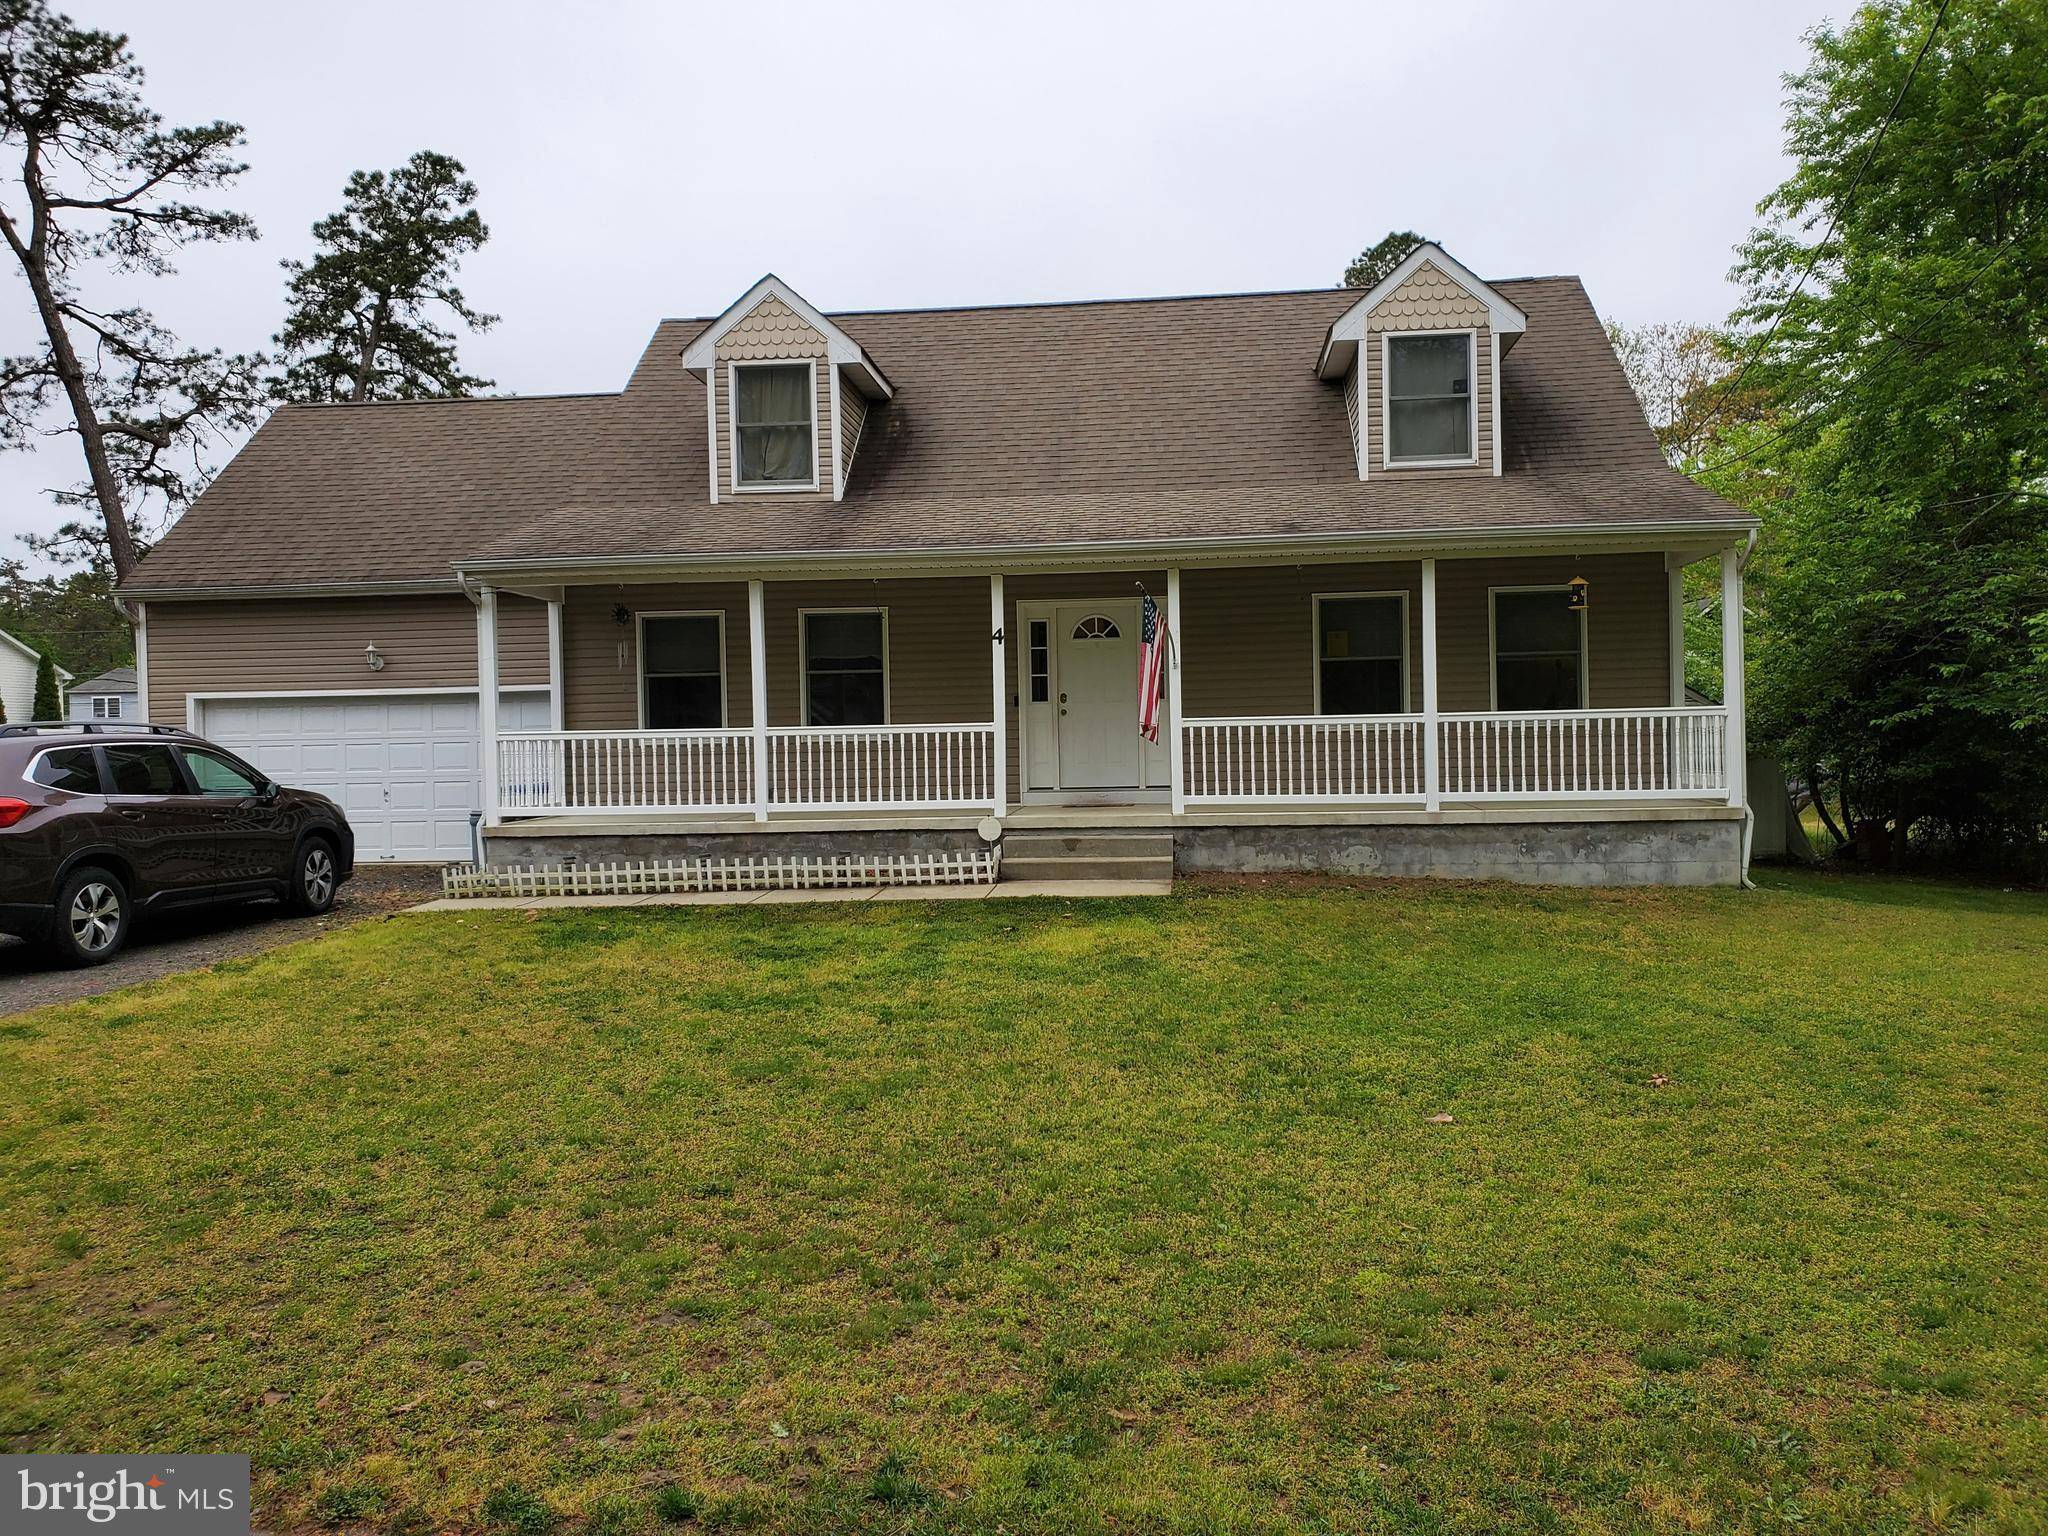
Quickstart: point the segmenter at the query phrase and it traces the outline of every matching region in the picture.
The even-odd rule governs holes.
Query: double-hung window
[[[1406,599],[1402,593],[1319,595],[1314,600],[1316,628],[1318,713],[1326,715],[1372,715],[1402,713],[1406,708]]]
[[[118,719],[122,717],[122,699],[118,694],[109,696],[92,696],[91,701],[92,716],[95,720],[110,719]]]
[[[738,488],[811,488],[817,484],[817,466],[813,447],[815,398],[810,363],[734,365],[732,373]]]
[[[719,729],[725,725],[725,699],[722,613],[645,614],[640,617],[641,701],[644,729]]]
[[[1572,609],[1569,589],[1562,587],[1501,589],[1493,590],[1494,708],[1511,712],[1579,709],[1587,705],[1584,654],[1584,609]]]
[[[1386,410],[1387,458],[1389,465],[1463,464],[1474,461],[1473,379],[1476,338],[1473,332],[1461,332],[1395,335],[1386,338],[1387,404]]]
[[[804,724],[814,726],[882,725],[887,718],[887,623],[884,609],[805,611],[801,617],[803,658]]]

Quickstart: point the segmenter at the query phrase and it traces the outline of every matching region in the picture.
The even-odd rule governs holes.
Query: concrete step
[[[1093,829],[1069,831],[1032,829],[1007,832],[1003,842],[1005,857],[1150,857],[1171,859],[1174,838],[1169,831],[1118,832]]]
[[[1127,881],[1170,881],[1173,874],[1172,854],[1128,856],[1051,856],[1039,854],[1016,856],[1008,852],[1007,839],[998,877],[1003,881],[1090,880]]]

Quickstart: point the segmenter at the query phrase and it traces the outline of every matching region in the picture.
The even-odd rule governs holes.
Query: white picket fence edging
[[[971,850],[813,857],[763,855],[547,866],[487,866],[452,864],[442,870],[445,897],[509,897],[649,894],[996,883],[1000,865],[999,846]]]

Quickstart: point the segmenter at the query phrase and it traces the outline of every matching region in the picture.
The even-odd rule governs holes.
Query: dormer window
[[[818,484],[815,434],[816,394],[813,363],[733,365],[732,378],[737,485],[741,489],[816,489]]]
[[[1394,466],[1469,464],[1474,461],[1473,379],[1476,372],[1476,334],[1471,331],[1386,335],[1387,419],[1387,462]]]

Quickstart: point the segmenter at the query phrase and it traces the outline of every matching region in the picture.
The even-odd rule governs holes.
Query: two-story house
[[[1438,247],[1422,246],[1375,289],[827,315],[770,275],[712,320],[663,321],[620,393],[280,408],[145,562],[124,594],[143,614],[139,683],[148,717],[206,733],[285,781],[329,790],[355,820],[364,858],[462,859],[477,810],[488,855],[521,861],[972,846],[985,835],[1034,864],[1084,836],[1126,838],[1133,866],[1488,874],[1535,880],[1734,882],[1744,862],[1740,561],[1752,520],[1666,467],[1581,284],[1569,276],[1484,282]],[[1688,705],[1683,685],[1680,571],[1703,559],[1720,562],[1729,698]],[[1147,604],[1166,641],[1154,739],[1140,732]]]

